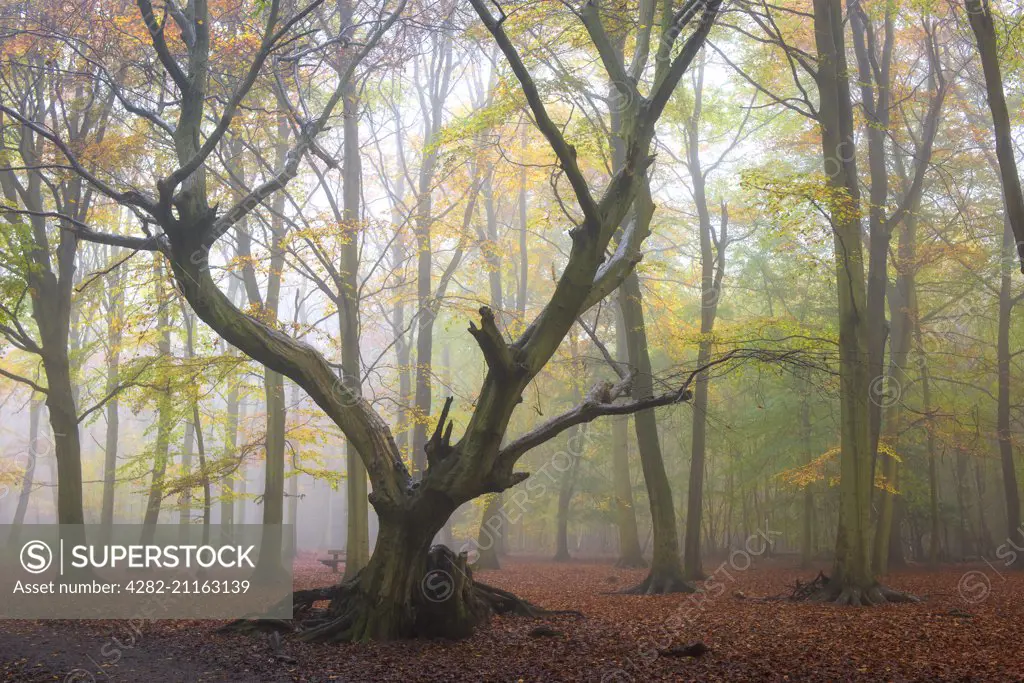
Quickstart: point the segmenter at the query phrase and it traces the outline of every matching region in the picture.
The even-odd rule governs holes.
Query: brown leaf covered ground
[[[789,593],[797,578],[811,579],[816,572],[794,570],[790,562],[735,556],[732,562],[708,562],[704,569],[714,576],[702,596],[635,597],[612,593],[644,578],[643,571],[616,569],[606,563],[576,561],[564,564],[536,561],[508,560],[503,571],[478,573],[482,580],[512,591],[546,608],[580,610],[586,617],[559,616],[548,619],[496,618],[469,640],[353,645],[313,645],[286,640],[277,657],[265,637],[216,633],[216,622],[168,621],[133,624],[113,621],[59,622],[0,621],[0,673],[9,681],[536,681],[786,681],[1024,681],[1024,574],[1001,573],[989,565],[946,567],[935,573],[916,568],[888,576],[887,585],[923,596],[923,603],[858,609],[760,599]],[[296,564],[296,588],[327,585],[335,576],[308,558]],[[712,649],[698,658],[668,656],[660,652],[695,641],[701,641]],[[530,635],[540,625],[548,625],[558,635]]]

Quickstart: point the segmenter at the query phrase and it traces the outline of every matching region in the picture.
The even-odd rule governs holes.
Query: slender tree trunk
[[[339,294],[339,314],[342,338],[342,377],[346,387],[355,395],[361,395],[361,377],[358,267],[359,263],[359,235],[361,231],[360,195],[361,191],[361,161],[359,147],[359,98],[355,84],[349,84],[343,96],[344,144],[343,175],[343,213],[344,225],[349,237],[342,246],[340,269],[343,281]],[[346,440],[345,449],[346,456],[347,530],[345,578],[353,578],[369,561],[368,495],[367,474],[362,458],[350,441]]]
[[[399,295],[394,305],[392,317],[392,326],[396,331],[396,340],[395,347],[398,370],[399,395],[396,407],[396,442],[402,453],[410,455],[410,430],[408,424],[408,401],[412,398],[411,347],[409,336],[404,332],[405,324],[405,303]],[[393,258],[395,263],[400,263],[404,261],[404,246],[400,237],[395,240],[395,253]]]
[[[632,590],[639,593],[652,594],[676,592],[692,592],[694,588],[684,580],[680,557],[675,511],[671,490],[662,455],[655,411],[646,410],[634,414],[634,424],[641,463],[647,489],[652,520],[653,552],[649,574],[641,584]],[[625,333],[626,349],[631,370],[636,373],[633,386],[633,397],[639,400],[653,395],[653,377],[644,317],[641,289],[638,274],[633,269],[619,287],[618,304]],[[625,122],[621,111],[612,107],[610,143],[613,151],[612,172],[618,172],[625,162],[628,142],[623,135]],[[646,220],[649,224],[653,203],[648,186],[641,186],[631,208],[636,221]],[[624,37],[620,34],[616,49],[621,56]],[[618,96],[615,84],[609,84],[614,97]]]
[[[569,561],[571,557],[568,546],[568,523],[571,502],[575,491],[575,486],[579,465],[579,455],[569,454],[572,459],[570,466],[561,478],[557,503],[556,520],[556,549],[553,560],[557,562]],[[570,438],[577,438],[580,430],[574,427],[574,433]]]
[[[1006,221],[1003,236],[1003,254],[1000,283],[997,347],[998,398],[997,415],[997,431],[1003,476],[1004,496],[1006,504],[1007,535],[1017,542],[1020,536],[1024,536],[1024,530],[1021,526],[1021,506],[1014,459],[1010,414],[1011,410],[1010,397],[1011,367],[1010,336],[1011,314],[1015,301],[1012,295],[1010,256],[1014,243],[1014,236],[1010,229],[1009,221]],[[1016,568],[1024,568],[1024,557],[1017,555],[1013,564]]]
[[[299,498],[298,483],[300,475],[300,466],[298,449],[292,451],[291,466],[291,475],[288,480],[287,493],[288,501],[287,510],[288,508],[287,522],[290,526],[290,550],[293,555],[298,552],[298,508]],[[297,408],[301,401],[299,386],[292,382],[290,404]],[[299,318],[305,318],[300,313]],[[306,322],[301,319],[302,324]]]
[[[107,366],[106,389],[109,394],[115,391],[120,382],[120,358],[121,332],[123,321],[123,293],[121,287],[121,268],[115,268],[108,276],[107,303]],[[104,478],[100,525],[109,527],[113,524],[116,482],[119,428],[119,399],[115,396],[110,399],[105,407],[106,423],[104,458]],[[114,252],[111,258],[116,258],[118,254]]]
[[[810,568],[813,558],[813,547],[814,497],[812,487],[812,482],[803,487],[802,495],[803,510],[802,516],[801,557],[801,568]],[[806,379],[803,384],[804,390],[801,405],[801,426],[804,455],[804,462],[809,463],[813,460],[812,439],[812,431],[809,394],[810,384]]]
[[[981,557],[987,557],[991,555],[993,545],[991,536],[986,519],[986,512],[984,503],[985,499],[985,478],[983,472],[985,460],[977,457],[974,462],[975,466],[975,488],[980,532],[979,547],[979,553]]]
[[[29,426],[29,448],[25,463],[21,489],[12,522],[14,528],[20,527],[24,522],[34,482],[34,475],[37,461],[42,455],[39,442],[40,421],[43,407],[42,400],[34,398],[30,401]]]
[[[519,180],[518,208],[519,212],[519,273],[516,303],[517,313],[520,320],[525,320],[525,312],[528,293],[529,273],[529,261],[527,248],[528,226],[527,181],[526,168],[524,164],[520,169]],[[527,127],[523,124],[521,138],[521,150],[525,153],[527,146]]]
[[[987,99],[993,122],[997,160],[1006,213],[1006,220],[1011,233],[1010,246],[1016,245],[1017,254],[1024,264],[1024,198],[1018,173],[1011,125],[998,58],[998,41],[989,0],[965,0],[965,9],[975,38],[983,69]],[[1015,532],[1020,525],[1011,527],[1011,532]],[[1015,517],[1020,518],[1019,509]],[[1014,498],[1018,498],[1015,491]]]
[[[195,433],[195,422],[190,418],[186,419],[182,457],[182,475],[191,480],[193,452]],[[186,361],[194,358],[194,320],[186,307],[182,305],[182,312],[186,334],[185,355]],[[192,486],[187,486],[182,490],[180,499],[179,524],[185,526],[191,524]],[[187,533],[183,528],[182,539],[187,538]],[[195,404],[198,400],[192,399],[191,403]]]
[[[966,456],[961,447],[957,447],[956,452],[955,469],[957,510],[958,514],[957,543],[959,547],[959,559],[963,562],[970,554],[968,494],[966,479],[967,475],[967,463]]]
[[[81,448],[76,396],[69,353],[70,345],[71,321],[75,313],[73,294],[79,238],[73,225],[61,224],[54,235],[47,234],[51,221],[39,214],[28,219],[31,238],[25,245],[27,281],[32,315],[38,329],[41,362],[46,375],[47,387],[46,405],[53,435],[57,469],[56,510],[59,523],[77,525],[84,524]],[[40,170],[30,170],[19,188],[13,170],[0,171],[0,190],[7,201],[35,212],[51,210],[52,202],[44,202],[44,183]],[[84,192],[84,180],[79,176],[71,176],[57,185],[45,184],[73,221],[86,222],[92,195]],[[54,107],[46,105],[46,93],[51,87],[45,74],[49,72],[38,56],[39,78],[32,77],[25,101],[32,110],[30,115],[43,127]],[[86,142],[86,137],[96,132],[95,122],[106,118],[95,109],[90,112],[97,118],[84,116],[85,112],[77,108],[66,113],[74,144]],[[25,164],[31,168],[44,163],[42,139],[27,126],[21,126],[21,139],[16,144]],[[75,95],[83,102],[88,101],[84,82],[75,89]]]
[[[224,460],[230,460],[238,457],[237,448],[239,425],[239,391],[237,381],[231,385],[226,401],[226,416],[224,446]],[[220,507],[220,525],[227,527],[233,526],[235,522],[234,507],[235,502],[234,475],[228,475],[223,478],[221,486]]]
[[[417,252],[417,319],[414,418],[412,445],[412,459],[416,470],[422,473],[426,466],[425,446],[432,407],[432,370],[433,328],[439,302],[435,300],[432,275],[433,261],[431,234],[433,226],[432,205],[432,192],[438,157],[437,139],[442,127],[443,101],[452,71],[452,45],[447,30],[435,38],[440,44],[435,43],[436,51],[428,80],[429,87],[423,90],[421,112],[424,118],[423,154],[418,177],[415,228]]]
[[[208,474],[206,453],[198,403],[192,403],[192,420],[197,446],[197,450],[200,470],[202,474],[203,502],[203,540],[205,544],[209,541],[212,512],[212,495],[210,478]]]
[[[266,414],[265,457],[262,525],[263,529],[258,570],[276,573],[281,566],[283,554],[284,492],[287,415],[283,374],[264,368],[264,391]],[[268,275],[262,313],[267,319],[277,321],[279,316],[280,292],[285,264],[285,243],[287,230],[284,223],[285,193],[278,193],[273,198],[270,225],[271,234]],[[275,168],[281,168],[285,163],[289,148],[290,126],[284,114],[278,114],[275,150]]]
[[[263,529],[259,564],[258,568],[273,572],[280,567],[283,550],[284,496],[284,472],[286,419],[287,421],[283,376],[266,368],[264,374],[264,391],[267,415],[265,442],[266,459],[264,473],[263,513],[262,518]]]
[[[392,327],[395,337],[395,348],[399,387],[395,410],[396,442],[401,452],[409,456],[410,443],[408,421],[408,403],[411,398],[411,350],[410,337],[406,329],[405,279],[404,270],[407,256],[406,237],[402,227],[405,220],[398,208],[405,195],[405,174],[399,171],[395,203],[392,210],[392,226],[397,232],[391,246],[391,267],[394,272],[400,274],[400,280],[396,290],[392,311]],[[399,153],[399,159],[403,159],[402,150],[402,136],[400,131],[396,134]]]
[[[500,246],[498,242],[498,233],[495,200],[493,190],[493,167],[485,175],[481,191],[484,199],[485,213],[485,229],[479,235],[488,269],[488,276],[490,305],[499,320],[504,320],[504,299],[501,272]],[[478,533],[478,540],[486,536],[489,541],[489,549],[480,551],[480,558],[475,566],[497,570],[500,566],[499,556],[505,554],[506,521],[503,514],[504,494],[500,492],[485,508]],[[558,506],[561,511],[561,492]],[[559,526],[562,518],[557,518]],[[556,560],[559,554],[556,550]]]
[[[487,499],[478,531],[475,549],[477,556],[474,568],[495,570],[500,569],[499,548],[500,540],[503,536],[502,532],[504,525],[501,495],[492,494]]]
[[[144,518],[143,544],[148,543],[152,541],[162,504],[166,469],[168,457],[171,432],[173,428],[171,374],[171,336],[169,304],[164,281],[163,256],[156,253],[154,273],[156,291],[155,300],[158,308],[157,323],[159,336],[158,351],[163,363],[157,400],[157,430],[150,486]]]
[[[653,529],[653,555],[649,575],[637,589],[641,593],[690,592],[694,589],[684,581],[680,562],[675,513],[671,490],[662,455],[655,413],[652,409],[635,413],[634,421],[641,462],[649,498]],[[638,277],[634,271],[625,280],[620,291],[619,301],[626,330],[626,338],[630,365],[636,372],[633,388],[634,399],[640,399],[653,395],[653,380],[641,299],[641,292]]]
[[[195,429],[194,423],[190,418],[185,420],[185,424],[181,462],[182,476],[189,477],[193,468],[193,464]],[[192,505],[192,492],[191,487],[186,487],[181,492],[179,500],[179,525],[186,526],[191,523]]]
[[[918,350],[922,390],[923,411],[926,417],[925,425],[927,432],[926,439],[928,460],[929,514],[930,523],[928,557],[928,562],[931,567],[936,567],[939,561],[940,539],[940,524],[937,455],[934,420],[931,393],[931,380],[926,351],[923,344],[923,336],[918,317],[915,315],[914,324],[915,343]]]
[[[701,255],[701,335],[698,347],[697,368],[709,363],[713,342],[712,337],[724,273],[728,218],[724,201],[721,210],[721,234],[716,238],[713,232],[705,185],[705,176],[700,159],[699,125],[701,114],[704,69],[702,63],[697,73],[693,113],[687,124],[687,142],[688,164],[695,205],[698,213]],[[701,531],[703,512],[703,488],[706,464],[706,433],[709,387],[710,379],[705,372],[697,376],[694,390],[690,469],[689,473],[683,571],[686,580],[701,580],[705,578],[701,561]]]
[[[568,546],[568,524],[571,503],[573,497],[585,440],[585,426],[577,425],[569,430],[566,451],[570,459],[570,464],[566,471],[562,473],[557,501],[556,522],[556,551],[553,559],[557,562],[563,562],[571,559]],[[573,388],[572,395],[574,404],[578,404],[581,398],[578,382],[578,378],[573,378]],[[578,357],[577,346],[575,337],[570,336],[570,346],[574,359]],[[572,367],[577,368],[582,372],[582,367],[574,362]]]
[[[619,537],[619,557],[615,566],[627,568],[648,566],[641,550],[633,496],[629,457],[629,416],[624,416],[611,417],[613,474]],[[625,326],[622,319],[621,310],[616,305],[616,345],[617,361],[623,364],[628,364],[628,358]]]

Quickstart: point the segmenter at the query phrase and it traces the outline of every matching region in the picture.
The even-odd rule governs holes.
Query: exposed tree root
[[[792,601],[806,601],[828,603],[847,606],[875,606],[890,603],[916,603],[921,601],[914,595],[894,590],[877,583],[867,586],[846,585],[832,580],[821,571],[817,578],[803,585],[798,581],[792,595],[788,598]]]
[[[500,615],[508,614],[533,618],[541,618],[549,616],[567,615],[579,618],[586,618],[583,614],[576,610],[548,610],[537,606],[508,592],[476,581],[474,587],[478,598],[486,602],[490,607],[493,613]]]
[[[695,586],[677,575],[664,575],[652,571],[641,584],[621,591],[622,594],[639,595],[657,595],[677,593],[693,593],[698,591]]]
[[[826,587],[829,581],[829,577],[820,570],[818,574],[812,581],[804,583],[797,579],[792,592],[788,599],[792,601],[796,601],[805,600],[810,598]]]
[[[409,598],[396,600],[369,595],[366,587],[375,583],[366,577],[359,576],[336,586],[300,591],[293,595],[294,621],[268,619],[236,620],[222,629],[244,633],[265,632],[296,632],[300,640],[320,642],[343,642],[425,637],[458,639],[468,637],[478,625],[493,615],[511,615],[536,618],[567,614],[583,618],[582,613],[570,610],[545,610],[504,590],[474,581],[465,554],[455,555],[447,546],[435,546],[430,550],[425,574],[415,583],[417,587]],[[329,600],[328,608],[314,609],[313,604]]]

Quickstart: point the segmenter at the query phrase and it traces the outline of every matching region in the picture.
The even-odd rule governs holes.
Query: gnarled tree
[[[116,181],[88,170],[58,133],[22,115],[16,108],[0,103],[0,110],[47,140],[90,187],[142,216],[148,235],[137,237],[100,233],[77,222],[64,225],[83,239],[165,254],[179,289],[198,316],[229,344],[300,385],[341,430],[365,463],[374,490],[368,495],[381,523],[376,547],[368,565],[353,579],[319,596],[331,598],[330,608],[304,636],[311,639],[389,639],[419,635],[466,635],[489,612],[530,610],[509,594],[472,582],[463,558],[429,548],[433,538],[458,505],[484,494],[503,491],[529,477],[514,468],[523,454],[570,428],[602,416],[627,414],[684,401],[691,395],[685,386],[658,395],[645,391],[630,399],[631,379],[596,385],[579,405],[514,439],[505,440],[508,424],[528,385],[546,365],[580,314],[618,288],[638,260],[653,204],[632,211],[636,198],[650,196],[648,177],[655,126],[672,93],[703,44],[717,14],[721,0],[690,0],[678,7],[667,1],[661,7],[657,53],[648,94],[639,92],[642,73],[630,76],[603,39],[603,31],[590,30],[605,68],[624,95],[622,163],[598,193],[577,162],[576,152],[548,111],[538,86],[505,29],[506,14],[494,15],[485,0],[469,0],[519,82],[536,126],[547,140],[574,195],[578,223],[569,231],[572,247],[549,301],[515,341],[505,339],[488,307],[481,308],[479,324],[468,327],[488,367],[466,427],[456,440],[446,407],[425,449],[426,466],[418,478],[411,477],[387,424],[369,403],[336,378],[331,366],[317,351],[238,309],[216,284],[208,257],[212,245],[250,211],[293,179],[304,156],[320,153],[315,141],[334,114],[358,60],[377,46],[404,8],[404,0],[358,18],[360,49],[347,56],[334,88],[315,117],[295,119],[293,144],[276,174],[226,210],[213,200],[206,166],[252,87],[268,71],[280,89],[288,86],[289,78],[276,62],[282,50],[296,59],[317,59],[324,35],[302,30],[322,0],[315,0],[284,18],[285,3],[275,0],[253,9],[265,22],[259,46],[232,91],[212,93],[226,81],[210,78],[213,18],[206,0],[190,0],[184,9],[166,5],[181,37],[172,37],[148,0],[137,0],[156,57],[178,97],[162,114],[133,103],[131,111],[173,141],[175,168],[158,179],[151,190],[118,188]],[[423,594],[427,569],[446,571],[453,585],[450,598],[438,604]],[[625,223],[612,254],[608,249]],[[214,102],[224,102],[221,111],[211,111]],[[169,111],[177,115],[173,123],[164,119]]]

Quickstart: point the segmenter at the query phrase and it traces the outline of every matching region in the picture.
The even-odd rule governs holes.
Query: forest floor
[[[741,554],[728,561],[708,561],[704,568],[713,578],[701,596],[679,595],[640,597],[613,594],[643,579],[643,570],[621,570],[597,561],[550,562],[509,559],[501,571],[477,573],[477,577],[549,609],[580,610],[586,617],[560,616],[539,620],[514,617],[495,618],[468,640],[348,645],[305,644],[286,639],[276,654],[267,637],[217,633],[218,622],[156,621],[133,626],[125,621],[0,621],[0,678],[9,681],[63,681],[67,683],[158,681],[616,681],[687,680],[790,681],[1024,681],[1024,573],[1008,573],[994,565],[948,565],[935,572],[913,567],[884,577],[887,585],[921,596],[921,604],[853,608],[763,599],[790,595],[796,580],[812,580],[818,570],[799,571],[792,560],[755,558]],[[307,556],[295,564],[296,589],[327,585],[338,577]],[[699,657],[672,656],[671,648],[700,641],[711,650]],[[530,632],[544,624],[557,634],[540,636]]]

